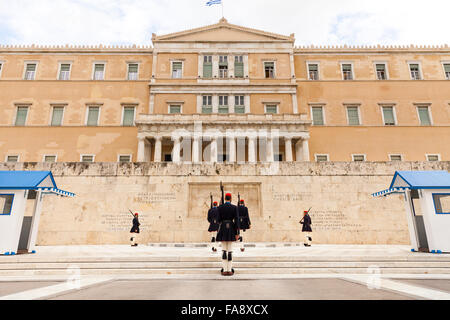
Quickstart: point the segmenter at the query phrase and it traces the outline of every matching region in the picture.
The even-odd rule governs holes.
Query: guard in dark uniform
[[[212,208],[208,211],[208,215],[207,219],[210,224],[208,230],[208,232],[212,233],[211,245],[212,251],[213,252],[217,252],[217,248],[215,246],[216,242],[217,232],[219,230],[218,213],[219,215],[218,208],[218,203],[214,202]]]
[[[222,248],[223,252],[222,259],[223,267],[221,273],[224,276],[231,276],[234,274],[234,270],[232,267],[232,245],[239,237],[239,226],[237,207],[231,203],[232,196],[229,192],[225,196],[225,203],[219,206],[218,210],[219,214],[218,217],[218,221],[220,225],[219,230],[217,236],[217,241],[222,241]]]
[[[248,208],[245,205],[245,201],[241,198],[239,205],[239,224],[240,229],[244,232],[249,229],[251,228],[251,222],[249,216]],[[245,250],[242,234],[239,239],[240,243],[240,248],[241,252],[244,252]]]
[[[303,226],[302,228],[302,232],[306,233],[306,241],[304,244],[305,247],[310,247],[312,242],[312,238],[311,235],[312,231],[311,224],[312,226],[312,221],[308,211],[304,211],[304,216],[300,222]]]
[[[135,213],[134,218],[132,222],[133,225],[130,231],[131,235],[130,242],[131,240],[131,246],[137,247],[138,245],[137,241],[136,240],[137,236],[140,232],[139,226],[140,226],[139,220],[138,218],[139,214],[137,213]]]

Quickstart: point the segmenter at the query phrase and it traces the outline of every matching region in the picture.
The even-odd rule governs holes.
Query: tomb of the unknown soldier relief
[[[447,218],[450,212],[448,184],[440,183],[439,197],[422,198],[411,183],[393,191],[388,198],[371,195],[388,187],[395,173],[405,171],[450,171],[450,46],[295,46],[296,35],[282,35],[232,24],[223,18],[216,24],[164,35],[152,34],[152,46],[85,46],[75,45],[53,46],[0,46],[0,171],[51,171],[54,190],[67,190],[69,197],[39,197],[45,190],[37,183],[13,194],[6,185],[0,191],[0,224],[13,222],[17,244],[25,221],[32,221],[38,191],[40,217],[32,229],[37,233],[26,249],[36,246],[129,244],[131,212],[139,212],[140,243],[206,243],[211,240],[207,218],[211,196],[220,203],[220,182],[235,204],[241,195],[251,216],[251,229],[245,233],[245,242],[274,242],[297,243],[305,241],[299,221],[310,207],[314,244],[372,244],[409,245],[419,251],[426,239],[418,229],[440,233],[438,220],[429,217]],[[437,207],[427,202],[423,220],[414,218],[421,213],[408,207],[412,200],[437,201]],[[12,221],[14,197],[20,198],[21,221]],[[442,236],[436,245],[448,250],[448,238]],[[3,251],[13,252],[11,245]]]

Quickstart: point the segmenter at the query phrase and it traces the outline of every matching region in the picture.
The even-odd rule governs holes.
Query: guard
[[[137,236],[140,232],[139,226],[140,226],[139,220],[138,218],[139,214],[135,212],[134,217],[132,223],[133,225],[130,231],[131,235],[130,242],[131,240],[131,246],[136,247],[138,246],[137,240]]]
[[[312,223],[311,218],[309,215],[309,211],[304,211],[304,216],[300,222],[303,226],[302,228],[302,232],[306,233],[306,241],[304,244],[305,247],[311,247],[312,239],[311,235],[312,229],[311,227]]]
[[[249,216],[248,209],[245,205],[245,202],[242,198],[239,203],[239,225],[240,229],[244,232],[249,229],[251,228],[251,222]],[[241,252],[244,252],[245,250],[244,244],[242,235],[239,239],[240,243],[240,248]]]
[[[211,245],[212,251],[213,252],[217,252],[217,248],[215,246],[216,242],[217,232],[219,230],[218,215],[218,204],[215,200],[215,202],[213,202],[212,208],[209,209],[207,219],[210,224],[209,227],[208,232],[212,233]]]
[[[217,241],[222,241],[222,248],[223,252],[222,259],[223,267],[220,273],[224,276],[230,276],[234,275],[234,270],[232,267],[232,245],[239,237],[239,230],[237,226],[238,222],[237,212],[238,208],[231,203],[232,196],[229,192],[225,196],[225,203],[221,204],[218,209],[218,221],[220,224],[219,230],[217,236]]]

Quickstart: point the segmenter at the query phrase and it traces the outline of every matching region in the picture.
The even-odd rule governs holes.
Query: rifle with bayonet
[[[220,182],[221,196],[221,203],[219,204],[223,205],[225,203],[224,196],[224,187],[222,181]]]
[[[210,194],[210,209],[214,208],[213,207],[213,196],[211,192]]]
[[[238,203],[236,209],[237,207],[237,230],[239,236],[240,233],[240,218],[239,214],[240,198],[240,194],[238,191]]]

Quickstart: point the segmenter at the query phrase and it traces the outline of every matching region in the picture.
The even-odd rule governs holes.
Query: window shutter
[[[385,125],[394,125],[395,123],[394,115],[393,112],[393,108],[391,107],[383,107],[383,112]]]
[[[317,72],[318,70],[318,65],[316,64],[309,64],[308,67],[310,72]]]
[[[69,72],[70,70],[70,64],[61,64],[61,72]]]
[[[422,126],[423,125],[431,125],[430,117],[429,116],[428,107],[419,107],[418,110],[420,121]]]
[[[385,65],[383,64],[377,64],[376,66],[376,70],[379,71],[385,71]]]
[[[322,107],[313,107],[312,109],[313,121],[314,125],[324,125],[323,112],[323,111]]]
[[[235,77],[240,78],[244,77],[244,64],[241,62],[235,62]]]
[[[203,68],[203,77],[206,78],[212,78],[212,63],[210,62],[205,62]]]
[[[17,110],[16,120],[15,125],[18,126],[25,126],[27,116],[28,108],[29,107],[18,107]]]
[[[133,107],[126,107],[124,108],[123,125],[126,126],[133,126],[134,124],[134,118],[135,108]]]
[[[95,72],[103,72],[104,70],[104,64],[96,64],[95,67]]]
[[[138,64],[129,64],[129,73],[137,73],[138,71]]]
[[[64,108],[62,107],[54,107],[53,110],[53,112],[51,126],[58,126],[62,125],[62,121]]]
[[[277,112],[277,105],[267,105],[266,108],[266,113],[271,114],[276,114]]]
[[[26,71],[29,72],[34,72],[36,69],[36,64],[27,64]]]
[[[349,125],[359,125],[359,119],[358,108],[356,107],[349,107],[347,108]]]
[[[90,126],[96,126],[98,125],[99,111],[99,107],[89,107],[87,125]]]
[[[445,73],[446,72],[450,72],[450,64],[444,64]]]
[[[169,109],[170,114],[177,114],[181,113],[181,106],[179,105],[170,105],[170,109],[169,107],[170,111]]]
[[[182,68],[182,62],[173,62],[173,70],[181,70]]]

